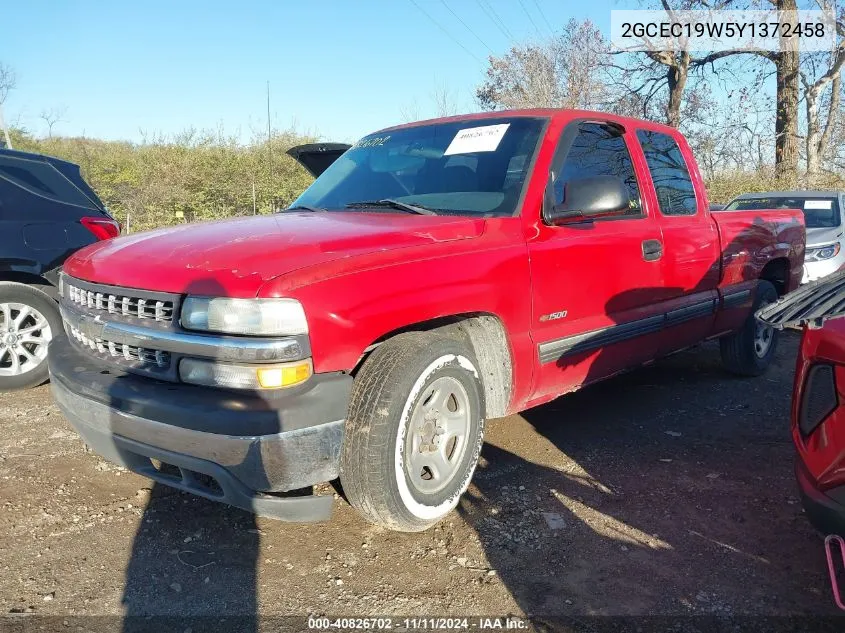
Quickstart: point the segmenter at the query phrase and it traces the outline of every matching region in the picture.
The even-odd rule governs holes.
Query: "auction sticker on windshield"
[[[451,155],[478,152],[488,152],[496,150],[509,126],[509,123],[501,124],[462,129],[458,131],[444,153],[446,156]]]
[[[804,204],[804,209],[832,209],[832,200],[806,200]]]

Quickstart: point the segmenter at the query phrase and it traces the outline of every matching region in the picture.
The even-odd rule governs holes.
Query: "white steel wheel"
[[[483,391],[476,360],[468,346],[460,339],[429,332],[400,334],[381,344],[366,361],[355,378],[345,430],[340,463],[340,478],[347,500],[370,522],[397,531],[421,531],[431,526],[448,514],[458,503],[469,484],[479,457],[483,440],[484,418]]]

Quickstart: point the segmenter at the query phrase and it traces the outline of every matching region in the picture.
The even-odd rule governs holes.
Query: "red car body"
[[[796,473],[808,515],[812,521],[820,530],[845,535],[845,319],[829,321],[822,329],[804,329],[796,370],[791,418],[791,429],[797,452]],[[800,420],[813,412],[822,420],[809,434],[802,432]],[[819,374],[820,370],[832,377],[832,382]],[[813,398],[818,402],[813,407],[810,403]],[[807,411],[816,407],[817,412]]]
[[[329,213],[292,212],[159,230],[115,239],[83,249],[64,263],[65,275],[90,284],[184,295],[207,295],[243,298],[296,298],[306,310],[314,374],[352,374],[372,347],[396,333],[483,314],[499,322],[504,336],[501,356],[510,362],[501,400],[487,400],[489,418],[517,412],[701,341],[736,331],[749,318],[759,280],[771,281],[782,295],[798,286],[801,280],[805,232],[800,210],[710,212],[705,186],[686,140],[676,129],[638,120],[581,111],[533,110],[451,118],[471,125],[494,116],[543,118],[544,126],[516,215],[505,217],[463,217],[333,211]],[[564,130],[580,122],[599,120],[622,128],[642,196],[643,217],[631,220],[550,225],[542,219],[553,158]],[[649,168],[635,132],[644,129],[671,136],[679,146],[694,186],[697,206],[693,215],[662,216]],[[647,243],[660,246],[657,260],[644,257]]]
[[[845,272],[840,271],[809,284],[782,298],[776,303],[758,312],[757,316],[761,321],[777,328],[801,326],[803,330],[796,366],[791,409],[791,431],[796,451],[796,475],[805,510],[812,524],[821,531],[845,536],[845,318]]]

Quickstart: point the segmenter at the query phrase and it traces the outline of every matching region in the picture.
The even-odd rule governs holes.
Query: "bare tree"
[[[441,84],[436,86],[430,95],[435,107],[436,116],[441,117],[452,116],[458,113],[458,108],[456,99],[446,84]]]
[[[779,179],[795,180],[797,174],[799,154],[798,114],[800,92],[799,75],[799,65],[800,61],[797,38],[781,38],[781,50],[777,52],[760,50],[757,54],[769,60],[775,65],[776,75],[775,161],[775,176]],[[791,13],[794,22],[798,20],[794,17],[797,10],[796,0],[771,0],[778,11]]]
[[[418,101],[413,101],[399,107],[399,114],[400,118],[403,123],[408,123],[417,121],[421,119],[419,105]]]
[[[4,119],[2,107],[9,93],[16,86],[16,75],[10,66],[0,62],[0,128],[2,128],[5,147],[12,148],[11,141],[7,126]]]
[[[0,61],[0,106],[4,103],[10,91],[16,87],[17,78],[15,73],[11,67]]]
[[[832,131],[830,135],[830,139],[825,158],[827,163],[830,167],[830,171],[838,171],[845,174],[845,117],[837,117],[832,126]],[[845,86],[841,86],[840,90],[845,92]],[[840,102],[844,96],[840,94]]]
[[[39,116],[46,124],[48,132],[48,138],[52,138],[53,127],[58,123],[64,121],[64,117],[67,111],[67,106],[59,106],[59,107],[42,110]]]
[[[696,56],[686,49],[683,41],[675,40],[671,48],[658,49],[651,46],[648,40],[644,39],[647,49],[639,52],[615,51],[615,55],[622,56],[622,63],[614,65],[615,70],[621,71],[621,80],[617,82],[617,86],[627,86],[627,94],[623,94],[622,99],[635,102],[643,109],[642,115],[652,119],[654,110],[662,111],[665,122],[672,127],[679,127],[681,122],[681,111],[691,73],[712,66],[718,60],[744,52],[739,50],[727,50]],[[696,9],[721,10],[732,6],[733,0],[719,0],[713,3],[706,0],[680,0],[674,8],[668,0],[661,0],[660,6],[671,19],[677,11]],[[663,107],[655,107],[655,101],[665,99]]]
[[[711,181],[724,173],[749,170],[759,172],[772,162],[773,154],[772,100],[770,96],[753,84],[715,95],[710,94],[708,84],[703,83],[687,96],[681,127],[684,131],[706,179]]]
[[[802,63],[802,67],[799,72],[804,91],[804,96],[807,128],[806,143],[807,177],[810,182],[819,176],[820,162],[830,146],[832,135],[840,115],[842,83],[841,78],[845,60],[845,8],[836,22],[836,26],[839,42],[833,51],[819,55],[808,55]]]
[[[502,57],[490,57],[485,80],[476,90],[476,96],[482,108],[490,110],[499,109],[542,107],[595,108],[603,106],[607,100],[607,86],[600,76],[609,49],[598,28],[590,20],[578,21],[572,19],[564,26],[561,35],[545,43],[515,46]]]
[[[676,128],[681,123],[681,109],[692,71],[709,69],[711,75],[715,75],[714,62],[724,58],[742,54],[756,55],[773,63],[776,77],[775,154],[776,177],[795,179],[799,156],[798,116],[799,100],[799,55],[796,37],[782,39],[781,51],[767,51],[725,50],[697,57],[686,51],[679,45],[676,50],[653,50],[642,52],[638,61],[629,55],[627,64],[621,65],[622,74],[635,102],[642,106],[646,117],[654,108],[653,101],[665,97],[665,121]],[[755,7],[768,3],[781,12],[791,13],[797,10],[796,0],[750,0],[742,4],[731,0],[678,0],[674,9],[668,0],[660,0],[661,7],[670,15],[675,11],[699,8],[712,10],[725,9],[739,9],[741,5]]]

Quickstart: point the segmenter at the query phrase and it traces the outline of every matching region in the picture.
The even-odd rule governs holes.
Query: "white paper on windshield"
[[[804,205],[804,209],[832,209],[832,200],[805,200]]]
[[[462,129],[457,132],[454,138],[444,153],[445,156],[458,154],[478,152],[488,152],[496,150],[510,124],[501,124]]]

